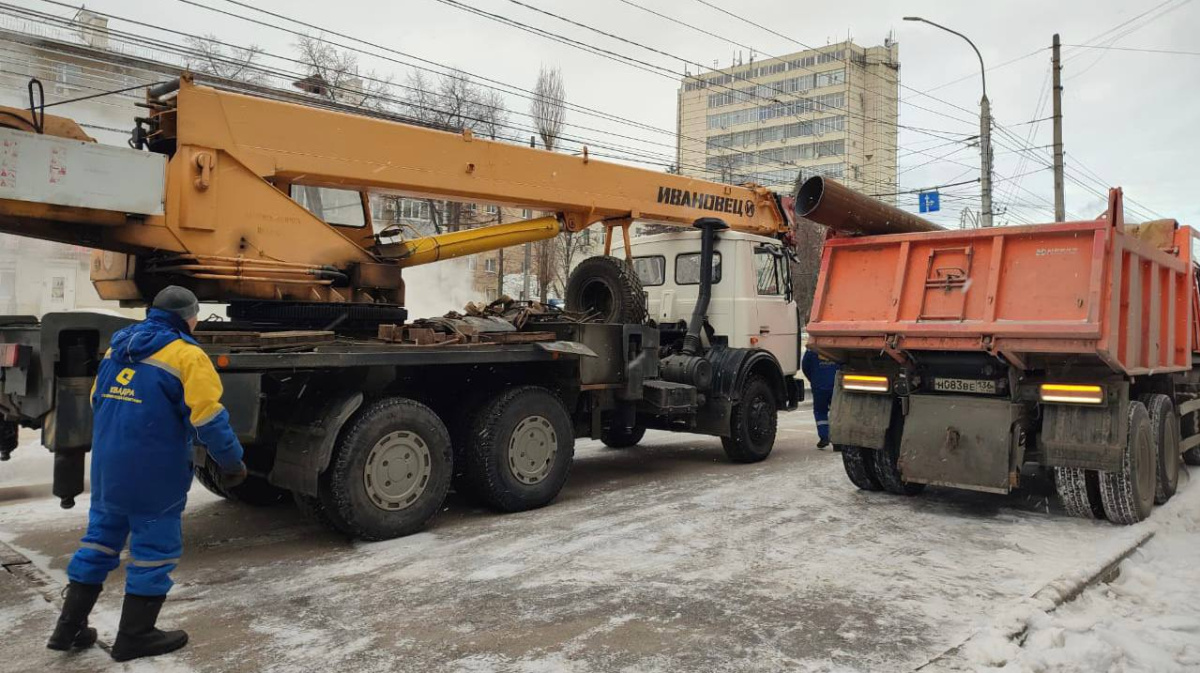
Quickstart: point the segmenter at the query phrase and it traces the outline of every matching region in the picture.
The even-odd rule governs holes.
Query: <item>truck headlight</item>
[[[1039,391],[1041,402],[1083,404],[1103,404],[1105,400],[1104,390],[1101,386],[1095,385],[1071,384],[1040,384]]]
[[[883,393],[887,393],[891,390],[887,376],[855,374],[844,374],[842,378],[842,387],[846,390],[861,392]]]

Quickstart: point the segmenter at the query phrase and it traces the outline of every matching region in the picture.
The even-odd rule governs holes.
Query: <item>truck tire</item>
[[[298,510],[304,517],[329,529],[339,532],[344,532],[343,527],[335,522],[330,515],[329,510],[324,504],[319,497],[311,496],[293,492],[293,500]]]
[[[1165,504],[1176,492],[1178,487],[1180,455],[1180,427],[1171,398],[1163,394],[1146,394],[1138,397],[1146,407],[1150,417],[1151,432],[1157,457],[1155,504]]]
[[[602,429],[601,434],[601,440],[607,447],[620,449],[632,447],[638,444],[644,436],[646,428],[637,424],[636,426],[628,430],[614,426],[609,426]]]
[[[565,292],[565,304],[568,311],[595,315],[597,322],[641,324],[646,319],[646,297],[639,278],[630,265],[621,259],[606,254],[585,259],[579,263],[569,276]]]
[[[879,491],[884,489],[875,472],[873,450],[855,446],[838,445],[838,449],[841,453],[845,471],[852,483],[860,489],[868,491]]]
[[[250,474],[243,483],[230,489],[223,487],[220,483],[219,469],[210,457],[204,466],[194,469],[196,478],[207,490],[216,495],[225,499],[257,507],[264,507],[273,506],[285,501],[289,492],[271,484],[265,478]]]
[[[385,540],[420,531],[437,512],[446,498],[453,469],[452,447],[448,432],[440,419],[428,406],[410,399],[394,397],[380,400],[360,410],[348,423],[338,441],[329,468],[318,483],[320,501],[330,522],[343,533],[366,540]]]
[[[1122,455],[1122,468],[1120,472],[1100,471],[1100,491],[1106,517],[1112,522],[1127,525],[1139,522],[1147,518],[1153,509],[1157,477],[1157,455],[1154,443],[1149,413],[1141,402],[1129,402],[1127,442]]]
[[[1181,437],[1194,437],[1200,430],[1200,412],[1192,412],[1180,418],[1180,431]],[[1187,450],[1182,454],[1183,462],[1187,465],[1195,466],[1200,465],[1200,445]],[[1178,401],[1183,402],[1194,400],[1197,395],[1191,394],[1185,394],[1177,396]]]
[[[767,379],[757,374],[748,374],[744,382],[739,400],[733,408],[730,421],[730,436],[721,438],[723,447],[729,459],[736,463],[750,463],[764,461],[771,453],[777,433],[778,407],[775,392]]]
[[[875,473],[881,485],[885,491],[898,495],[911,496],[919,494],[925,490],[926,484],[908,482],[904,480],[898,463],[899,453],[899,433],[894,426],[888,433],[884,448],[871,451]]]
[[[571,419],[560,398],[549,390],[538,386],[521,386],[498,393],[479,410],[474,419],[471,435],[474,441],[461,452],[466,461],[462,471],[462,480],[466,494],[499,511],[514,512],[534,509],[550,503],[560,492],[566,481],[574,456],[574,434]]]
[[[1054,467],[1055,486],[1061,504],[1069,516],[1086,519],[1104,519],[1105,515],[1101,499],[1098,473],[1094,470],[1086,470],[1079,468]]]

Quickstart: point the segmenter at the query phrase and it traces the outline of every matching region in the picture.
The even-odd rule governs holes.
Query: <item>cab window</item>
[[[662,286],[665,282],[665,257],[661,256],[652,256],[636,257],[632,258],[634,270],[643,286]]]
[[[675,284],[680,285],[698,285],[700,281],[700,253],[686,253],[677,255],[675,261]],[[718,284],[721,279],[721,256],[719,252],[714,252],[712,263],[712,284]]]
[[[315,216],[332,225],[350,227],[363,227],[366,223],[361,194],[356,190],[300,185],[291,185],[290,197]]]
[[[757,250],[754,256],[757,291],[758,295],[782,295],[780,266],[781,258],[764,250]]]

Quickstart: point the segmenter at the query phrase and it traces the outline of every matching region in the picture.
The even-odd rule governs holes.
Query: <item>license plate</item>
[[[952,378],[935,378],[933,382],[934,391],[979,394],[997,394],[997,382],[993,380],[963,379]]]

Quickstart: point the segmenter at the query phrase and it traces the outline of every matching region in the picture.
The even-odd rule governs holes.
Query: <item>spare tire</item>
[[[570,275],[566,287],[566,309],[573,312],[591,314],[597,322],[642,324],[646,317],[646,299],[640,280],[630,265],[623,260],[612,256],[602,255],[588,258],[579,263]]]

